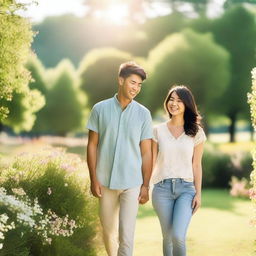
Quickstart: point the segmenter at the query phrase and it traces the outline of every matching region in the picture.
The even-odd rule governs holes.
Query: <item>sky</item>
[[[67,13],[72,13],[78,16],[81,16],[85,14],[86,8],[81,4],[85,1],[83,0],[37,0],[38,4],[39,5],[33,4],[27,7],[29,8],[27,10],[23,15],[30,18],[34,22],[39,22],[43,20],[46,16],[52,16],[61,15]],[[31,2],[29,1],[20,1],[23,2]]]
[[[83,4],[84,0],[35,0],[39,3],[30,5],[25,13],[22,12],[22,15],[31,18],[32,22],[41,22],[45,17],[50,16],[55,16],[70,13],[74,14],[78,16],[83,16],[86,12],[86,8]],[[114,6],[106,13],[102,14],[106,18],[114,23],[121,23],[126,14],[121,1]],[[154,3],[153,10],[147,10],[147,16],[151,17],[159,15],[165,15],[170,13],[170,9],[166,5]],[[215,14],[220,12],[220,8],[221,4],[224,0],[213,0],[213,3],[208,10],[211,17],[215,16]],[[33,1],[31,0],[19,0],[24,3]]]

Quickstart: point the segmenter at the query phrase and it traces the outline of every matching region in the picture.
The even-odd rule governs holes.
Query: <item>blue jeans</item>
[[[163,239],[163,256],[186,256],[186,235],[188,226],[192,216],[192,202],[195,195],[195,188],[193,182],[187,182],[182,179],[177,178],[173,179],[167,179],[155,184],[152,195],[152,200],[153,206],[158,216],[160,223],[162,231]]]

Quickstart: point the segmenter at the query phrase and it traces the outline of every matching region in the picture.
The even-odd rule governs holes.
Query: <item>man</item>
[[[87,151],[87,162],[90,174],[91,186],[91,191],[94,196],[99,198],[100,212],[100,218],[103,230],[103,238],[108,256],[132,256],[135,225],[138,208],[139,203],[144,204],[149,200],[148,189],[149,191],[149,182],[152,170],[152,161],[151,140],[152,136],[151,117],[149,110],[132,99],[140,92],[143,80],[147,78],[144,70],[134,62],[127,62],[120,65],[118,80],[118,93],[112,98],[100,102],[93,106],[87,126],[89,133]]]

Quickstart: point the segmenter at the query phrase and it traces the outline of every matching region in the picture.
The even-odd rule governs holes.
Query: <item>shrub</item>
[[[96,207],[95,202],[89,194],[87,181],[81,177],[82,171],[86,170],[85,165],[78,156],[65,153],[63,149],[48,148],[36,153],[24,153],[16,157],[10,165],[1,171],[1,185],[10,193],[13,188],[19,187],[24,189],[31,200],[38,198],[38,202],[45,214],[50,209],[60,217],[64,217],[67,215],[76,222],[79,227],[74,232],[73,236],[69,237],[58,237],[52,239],[51,246],[43,246],[38,239],[34,239],[30,244],[30,254],[37,256],[52,256],[61,255],[66,256],[70,255],[75,256],[82,256],[88,255],[92,256],[96,254],[95,245],[95,241],[96,229],[98,225],[96,214]],[[67,244],[69,249],[67,253]]]
[[[233,176],[240,179],[244,178],[248,179],[252,168],[252,158],[249,152],[245,152],[225,153],[223,152],[215,146],[211,144],[206,144],[205,151],[203,157],[202,163],[203,167],[203,187],[210,187],[229,188],[232,177]]]
[[[256,129],[256,69],[255,67],[252,71],[252,93],[248,94],[248,101],[250,105],[252,122],[255,131]],[[256,227],[256,217],[255,213],[256,205],[256,150],[255,148],[252,152],[253,162],[253,170],[250,175],[252,187],[250,191],[250,197],[254,205],[254,216],[252,220],[251,219],[252,225]]]
[[[203,187],[227,187],[229,182],[231,178],[231,173],[229,172],[231,165],[232,165],[231,160],[229,155],[219,151],[213,146],[209,144],[207,144],[204,154],[202,162],[203,168]]]
[[[247,179],[245,178],[243,178],[240,180],[237,178],[233,176],[232,176],[230,184],[231,188],[230,193],[231,196],[236,197],[249,198],[249,184]]]
[[[49,209],[45,215],[36,198],[33,203],[28,197],[22,188],[18,188],[12,189],[14,195],[7,195],[5,188],[0,188],[0,210],[5,213],[0,214],[0,248],[3,255],[15,256],[18,254],[23,254],[28,252],[28,248],[24,245],[30,237],[31,239],[36,236],[36,239],[40,240],[41,244],[51,244],[52,237],[59,236],[70,237],[73,233],[75,228],[77,227],[74,220],[70,220],[67,215],[62,219]],[[21,244],[10,242],[14,237],[17,237]]]

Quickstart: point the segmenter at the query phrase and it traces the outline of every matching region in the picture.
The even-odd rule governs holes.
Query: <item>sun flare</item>
[[[115,4],[110,6],[104,10],[97,11],[96,16],[102,19],[107,22],[117,25],[122,25],[126,23],[128,15],[128,10],[127,5],[123,4]]]

